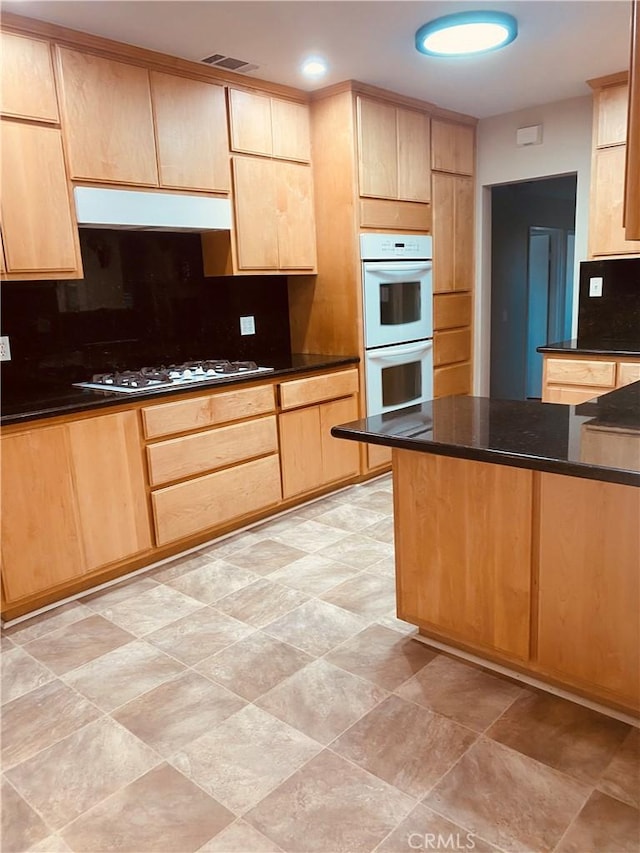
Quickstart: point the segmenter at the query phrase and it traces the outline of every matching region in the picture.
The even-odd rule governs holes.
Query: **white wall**
[[[588,96],[542,105],[524,110],[483,119],[478,124],[477,149],[475,342],[475,394],[489,395],[491,268],[491,186],[573,173],[577,173],[576,220],[573,336],[576,329],[579,262],[587,259],[588,221],[591,157],[592,117],[592,97]],[[516,146],[516,128],[543,124],[543,140],[541,145],[521,147]]]

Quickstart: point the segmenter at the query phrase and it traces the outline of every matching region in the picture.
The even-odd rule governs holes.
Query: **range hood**
[[[227,230],[231,229],[231,203],[229,199],[173,193],[135,191],[81,186],[74,188],[77,222],[80,227],[130,230],[199,232]]]

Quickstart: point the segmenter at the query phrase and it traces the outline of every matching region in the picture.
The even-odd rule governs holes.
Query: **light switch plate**
[[[240,316],[240,334],[244,336],[245,335],[255,335],[255,319],[253,315],[247,316]]]
[[[10,349],[9,336],[0,336],[0,362],[5,361],[11,360],[11,353]]]
[[[589,280],[589,297],[601,297],[603,290],[603,277],[591,277]]]

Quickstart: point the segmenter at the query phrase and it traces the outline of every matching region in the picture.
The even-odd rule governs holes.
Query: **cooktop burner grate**
[[[76,387],[120,393],[133,393],[143,391],[160,391],[187,385],[225,380],[231,378],[266,372],[272,372],[273,368],[258,366],[254,361],[230,361],[222,359],[210,359],[199,361],[191,361],[167,366],[143,367],[138,370],[129,370],[118,372],[95,374],[89,382],[73,383]]]

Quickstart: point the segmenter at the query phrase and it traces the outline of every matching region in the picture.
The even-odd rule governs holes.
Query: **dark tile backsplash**
[[[584,262],[580,266],[580,281],[578,323],[578,345],[603,346],[607,344],[627,345],[638,348],[640,341],[640,258],[625,258]],[[602,297],[589,296],[590,280],[595,277],[603,277]]]
[[[10,337],[12,360],[2,365],[3,395],[9,395],[17,385],[88,380],[93,373],[204,358],[252,359],[268,367],[270,359],[282,359],[290,355],[287,279],[283,276],[249,276],[222,278],[204,278],[200,238],[198,234],[138,232],[81,229],[80,236],[85,276],[84,280],[36,282],[3,282],[0,289],[2,334]],[[239,317],[254,315],[256,335],[241,337]]]

